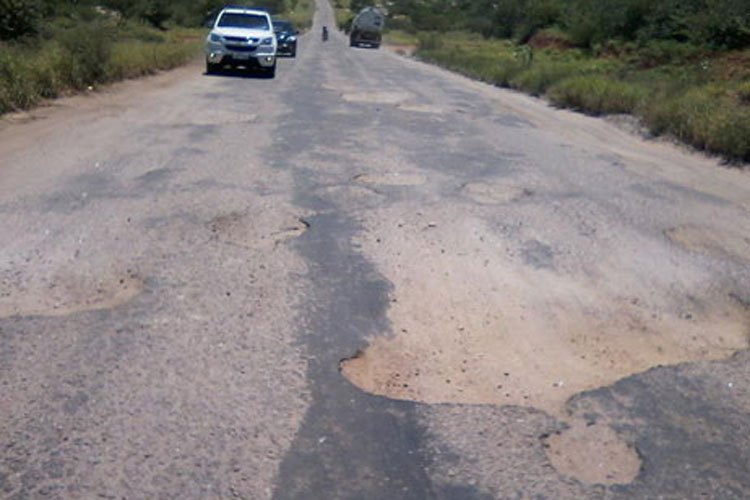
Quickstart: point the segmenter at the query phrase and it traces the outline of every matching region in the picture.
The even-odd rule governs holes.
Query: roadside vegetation
[[[217,10],[228,2],[221,0],[0,0],[0,113],[31,108],[41,101],[123,79],[142,76],[181,65],[197,57],[203,44],[206,23]],[[314,0],[229,1],[233,5],[245,4],[267,8],[271,12],[288,18],[302,28],[310,26],[314,9]]]
[[[315,0],[290,0],[285,3],[285,8],[279,15],[292,22],[296,28],[301,30],[311,28],[313,17],[315,10]]]
[[[653,135],[666,134],[700,149],[719,154],[732,161],[750,161],[750,2],[743,0],[509,0],[498,2],[486,0],[409,0],[387,4],[389,32],[385,38],[398,45],[414,44],[417,57],[498,86],[513,88],[546,98],[556,105],[595,115],[627,113],[636,116]],[[361,5],[351,5],[354,12]]]

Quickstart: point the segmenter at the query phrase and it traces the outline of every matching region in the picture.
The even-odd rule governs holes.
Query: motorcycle
[[[323,26],[322,31],[322,41],[324,42],[328,40],[329,36],[328,30],[327,26]]]

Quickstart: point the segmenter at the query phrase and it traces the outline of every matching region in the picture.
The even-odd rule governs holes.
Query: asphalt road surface
[[[384,50],[351,47],[339,32],[324,44],[319,36],[322,24],[333,26],[331,7],[321,1],[311,33],[301,38],[298,58],[280,60],[276,79],[257,78],[240,73],[206,76],[198,64],[143,80],[128,82],[1,119],[0,135],[0,497],[11,499],[230,499],[749,498],[750,486],[750,173],[665,142],[643,139],[626,120],[598,119],[550,108],[542,101],[471,81]]]

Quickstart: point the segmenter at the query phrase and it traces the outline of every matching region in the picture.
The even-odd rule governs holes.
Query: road
[[[2,118],[0,133],[0,497],[11,499],[231,499],[747,498],[750,494],[750,173],[662,141],[642,139],[619,121],[592,118],[549,107],[543,101],[466,79],[384,50],[352,49],[338,32],[325,44],[317,37],[322,24],[333,25],[331,8],[321,0],[311,34],[302,36],[298,58],[281,60],[274,81],[235,74],[206,76],[199,65],[57,101],[34,111]]]

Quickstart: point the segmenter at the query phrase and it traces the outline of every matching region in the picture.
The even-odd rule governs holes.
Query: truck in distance
[[[385,26],[385,15],[381,10],[375,7],[365,7],[355,17],[352,22],[349,36],[350,40],[350,46],[355,47],[355,46],[368,45],[377,48],[380,46],[383,30]]]

